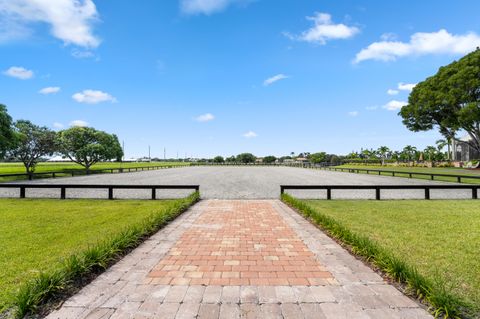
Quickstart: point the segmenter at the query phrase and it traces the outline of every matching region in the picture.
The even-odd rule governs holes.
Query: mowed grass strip
[[[92,166],[90,170],[112,169],[136,167],[168,166],[188,166],[191,164],[187,162],[101,162]],[[84,171],[84,167],[76,163],[70,162],[41,162],[36,166],[35,173],[69,170]],[[24,173],[26,172],[23,164],[16,162],[0,162],[0,174],[9,174]]]
[[[118,201],[96,200],[70,200],[64,201],[44,199],[21,200],[15,199],[0,199],[0,312],[11,305],[19,287],[36,277],[40,272],[47,272],[55,268],[66,258],[73,254],[77,254],[104,240],[108,239],[133,225],[141,224],[153,215],[161,214],[186,200],[162,200],[154,201],[124,200]]]
[[[480,202],[471,200],[450,200],[428,201],[411,200],[399,201],[372,201],[338,200],[331,201],[317,200],[303,201],[316,211],[332,218],[354,233],[366,236],[374,241],[398,258],[415,267],[419,273],[435,283],[439,277],[446,285],[447,290],[465,300],[473,306],[475,312],[480,316]]]
[[[395,172],[395,177],[402,177],[409,178],[409,172],[416,173],[439,174],[458,175],[462,176],[461,183],[480,184],[480,179],[473,178],[469,179],[468,177],[480,177],[480,170],[476,169],[471,169],[471,170],[460,168],[437,168],[415,167],[397,167],[387,166],[365,165],[352,165],[346,164],[344,165],[336,166],[337,168],[354,169],[360,169],[381,170],[387,172],[381,172],[381,176],[392,176],[391,172]],[[449,177],[435,176],[434,181],[457,182],[457,177]],[[419,175],[413,174],[412,178],[430,180],[431,176]],[[378,175],[378,172],[371,172],[368,174]],[[360,171],[359,174],[367,174],[365,171]]]

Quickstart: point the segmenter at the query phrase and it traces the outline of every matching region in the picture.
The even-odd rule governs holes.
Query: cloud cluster
[[[46,87],[38,91],[38,93],[45,95],[58,93],[60,91],[60,87]]]
[[[114,97],[108,93],[97,90],[92,90],[88,89],[78,93],[75,93],[72,97],[74,100],[80,103],[92,104],[96,104],[102,102],[115,102],[117,101],[115,97]]]
[[[404,106],[408,104],[408,103],[404,101],[392,100],[383,106],[383,108],[390,111],[394,111],[399,110]]]
[[[289,78],[287,77],[289,76],[282,74],[278,74],[276,75],[271,77],[265,80],[264,80],[263,84],[264,86],[268,86],[276,82],[281,80]]]
[[[480,45],[480,36],[473,32],[462,35],[455,35],[448,32],[443,28],[437,32],[427,33],[419,32],[412,35],[409,42],[391,41],[385,41],[375,42],[371,44],[366,48],[363,49],[355,56],[354,63],[359,63],[367,60],[390,61],[394,61],[401,57],[412,56],[418,56],[432,54],[465,54],[470,52]]]
[[[330,14],[317,12],[311,17],[307,17],[308,20],[313,21],[313,26],[309,29],[305,31],[298,35],[293,35],[289,33],[285,33],[286,36],[293,40],[303,41],[323,45],[329,40],[342,39],[347,39],[353,37],[361,31],[357,27],[353,26],[348,26],[344,24],[337,24],[333,23],[332,19]]]
[[[0,0],[0,39],[9,39],[18,37],[30,33],[29,24],[41,22],[50,25],[52,35],[61,40],[66,44],[73,44],[78,46],[94,48],[100,44],[100,40],[97,36],[93,34],[92,26],[94,22],[98,20],[98,15],[95,4],[92,0],[43,0],[39,1],[27,0]]]
[[[257,133],[256,133],[252,131],[250,131],[246,132],[244,135],[243,133],[243,137],[248,138],[254,138],[258,136]]]
[[[13,66],[3,72],[5,75],[19,79],[24,80],[32,78],[34,76],[34,72],[23,67]]]
[[[215,119],[215,117],[214,115],[210,113],[206,113],[206,114],[201,115],[195,118],[196,121],[199,122],[207,122],[211,121]]]

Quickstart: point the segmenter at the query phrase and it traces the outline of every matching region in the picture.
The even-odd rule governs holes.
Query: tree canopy
[[[263,163],[269,164],[273,163],[278,159],[274,156],[270,155],[269,156],[265,156],[263,159]]]
[[[221,156],[217,156],[213,158],[213,162],[216,163],[224,163],[225,161],[225,159]]]
[[[238,154],[236,158],[236,161],[240,163],[246,163],[244,164],[250,163],[254,163],[256,160],[256,158],[253,154],[249,153],[240,153],[242,154]]]
[[[9,156],[15,159],[22,161],[28,174],[33,173],[38,162],[43,156],[51,156],[56,150],[56,133],[45,127],[41,127],[25,120],[20,120],[15,122],[14,127],[14,143],[12,143],[8,152]]]
[[[7,114],[7,110],[6,105],[0,104],[0,159],[3,158],[6,152],[10,147],[12,143],[13,139],[12,119],[8,113]]]
[[[115,159],[120,161],[123,155],[123,151],[116,135],[115,134],[111,134],[88,127],[74,127],[61,131],[58,134],[58,140],[59,150],[64,156],[77,163],[83,166],[88,170],[91,166],[100,161],[105,161]]]
[[[417,85],[410,94],[408,104],[401,109],[400,113],[407,128],[413,131],[425,131],[436,128],[448,139],[457,140],[456,132],[463,130],[472,138],[467,143],[476,150],[480,151],[480,48],[461,59],[439,69],[437,73]]]

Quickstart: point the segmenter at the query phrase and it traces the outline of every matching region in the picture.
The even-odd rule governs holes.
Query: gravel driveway
[[[199,184],[202,198],[211,199],[262,199],[279,198],[280,184],[331,185],[403,185],[452,184],[423,180],[371,175],[336,172],[287,167],[203,167],[188,167],[119,174],[110,174],[38,180],[30,183],[61,184],[177,184]],[[333,198],[357,198],[374,199],[374,190],[335,190],[331,192]],[[471,190],[431,190],[431,199],[452,198],[471,198]],[[423,198],[423,190],[382,190],[382,198]],[[67,190],[67,198],[107,198],[107,190],[73,190]],[[114,198],[150,198],[150,190],[115,190]],[[60,190],[46,189],[27,189],[27,197],[58,197]],[[296,196],[306,198],[326,198],[326,191],[289,191]],[[157,190],[157,198],[169,198],[183,196],[190,191],[175,191]],[[0,197],[18,197],[19,190],[0,188]]]

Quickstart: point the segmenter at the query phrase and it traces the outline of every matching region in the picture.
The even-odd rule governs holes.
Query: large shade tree
[[[253,154],[249,153],[242,153],[237,155],[236,160],[237,162],[242,163],[248,164],[249,163],[253,163],[256,161],[256,157]]]
[[[7,150],[12,146],[13,138],[12,119],[7,112],[6,106],[0,103],[0,159],[3,158]]]
[[[19,120],[14,123],[14,141],[11,145],[8,154],[12,159],[19,160],[24,164],[27,174],[31,175],[35,170],[36,166],[43,156],[51,156],[56,150],[56,133],[46,127],[42,127],[34,124],[26,120]]]
[[[88,127],[72,127],[58,133],[58,140],[59,152],[74,162],[79,164],[85,167],[87,171],[91,168],[91,166],[101,161],[105,161],[115,159],[120,161],[123,155],[123,151],[116,135],[108,133]]]
[[[418,84],[413,90],[409,98],[408,105],[404,106],[399,113],[403,118],[403,122],[407,128],[413,131],[426,131],[437,127],[447,140],[458,140],[457,132],[464,130],[471,138],[467,143],[473,148],[480,152],[480,48],[461,59],[439,69],[437,74]]]

